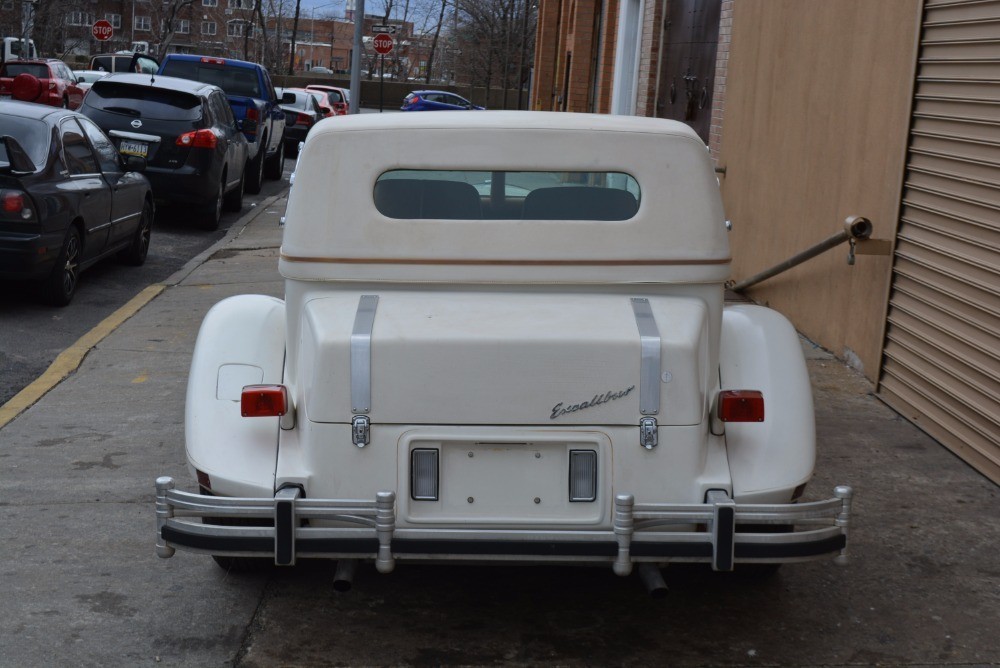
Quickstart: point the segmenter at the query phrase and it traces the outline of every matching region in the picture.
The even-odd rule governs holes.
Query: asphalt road
[[[295,163],[289,159],[285,165],[286,170],[281,181],[265,180],[262,192],[256,195],[245,194],[242,213],[224,213],[219,230],[207,233],[193,225],[184,210],[163,208],[157,212],[148,258],[142,267],[129,267],[109,258],[84,272],[74,301],[67,307],[53,307],[39,303],[34,286],[22,283],[0,282],[0,406],[5,403],[45,371],[61,352],[146,287],[166,279],[191,259],[223,237],[236,221],[258,203],[287,187],[289,174]]]

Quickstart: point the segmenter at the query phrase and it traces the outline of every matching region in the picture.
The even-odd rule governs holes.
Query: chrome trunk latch
[[[639,424],[640,445],[646,449],[650,450],[658,445],[658,425],[656,419],[652,417],[645,417],[640,419]]]
[[[366,446],[370,441],[370,419],[366,416],[359,415],[352,418],[352,440],[354,444],[360,448]]]

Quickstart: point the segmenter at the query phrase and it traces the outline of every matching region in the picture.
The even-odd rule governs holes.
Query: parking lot
[[[331,564],[312,563],[251,576],[226,574],[207,557],[186,553],[163,561],[154,555],[153,480],[166,473],[192,488],[183,453],[183,408],[187,371],[197,326],[206,310],[224,296],[243,293],[282,294],[276,261],[284,199],[236,221],[220,245],[164,282],[171,286],[98,343],[75,372],[0,431],[0,525],[4,526],[0,662],[9,666],[96,665],[261,666],[284,665],[987,665],[1000,663],[996,619],[1000,604],[1000,576],[994,552],[1000,541],[1000,503],[995,486],[879,402],[868,383],[824,351],[804,342],[814,393],[820,449],[817,472],[805,498],[825,498],[835,484],[853,484],[856,494],[850,564],[842,568],[827,562],[785,565],[775,578],[758,583],[693,567],[670,566],[665,574],[670,591],[664,599],[650,599],[636,577],[620,578],[603,568],[401,566],[389,576],[363,565],[350,592],[333,591]]]

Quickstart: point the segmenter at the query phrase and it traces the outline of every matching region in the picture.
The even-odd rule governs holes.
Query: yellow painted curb
[[[146,288],[88,332],[60,354],[43,374],[3,405],[0,409],[0,429],[40,399],[49,391],[79,367],[88,352],[107,336],[164,290],[165,286],[161,284],[155,284]]]

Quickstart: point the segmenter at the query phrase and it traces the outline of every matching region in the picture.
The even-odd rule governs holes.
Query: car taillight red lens
[[[10,220],[31,221],[34,217],[34,212],[31,207],[31,202],[24,192],[16,190],[0,190],[0,217]]]
[[[761,391],[749,390],[726,390],[719,393],[718,402],[718,418],[724,422],[764,422],[764,399]]]
[[[259,114],[257,108],[248,108],[246,112],[246,119],[249,120],[255,121],[259,120]]]
[[[223,59],[219,58],[201,57],[200,62],[205,63],[217,64],[224,65],[226,61]]]
[[[415,96],[409,101],[409,105],[413,105],[417,104],[421,101],[420,100],[419,96]]]
[[[218,144],[218,138],[212,130],[207,129],[200,130],[186,133],[179,136],[176,141],[176,145],[191,148],[204,148],[215,149]]]
[[[348,113],[348,105],[345,103],[333,103],[334,110],[337,115],[343,115]]]
[[[287,388],[282,385],[250,385],[244,387],[241,394],[241,416],[246,417],[272,417],[285,415],[288,411],[289,402]]]
[[[305,114],[299,113],[296,118],[295,125],[304,125],[308,126],[313,123],[313,119],[309,116]]]

